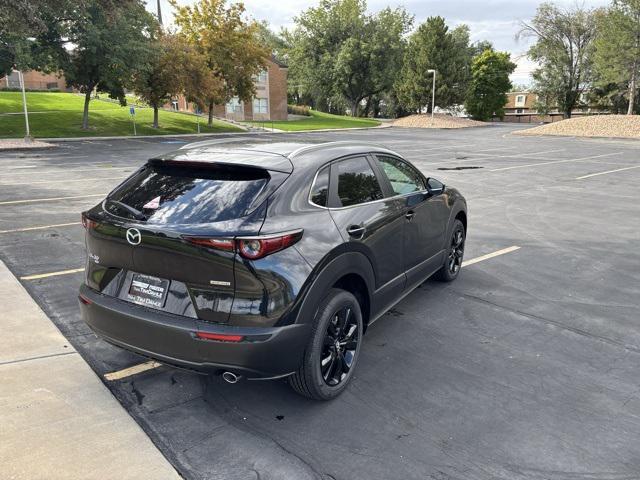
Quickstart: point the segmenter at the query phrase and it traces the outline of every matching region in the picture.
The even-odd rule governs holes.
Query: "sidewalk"
[[[18,479],[33,480],[82,479],[119,480],[132,479],[177,480],[181,478],[140,427],[121,406],[90,368],[45,315],[4,264],[0,261],[0,401],[0,476],[3,480]]]

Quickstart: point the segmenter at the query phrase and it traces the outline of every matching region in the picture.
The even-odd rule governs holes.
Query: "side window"
[[[424,180],[421,174],[408,164],[396,158],[387,156],[377,156],[378,161],[380,166],[390,181],[392,189],[396,195],[400,195],[425,190]]]
[[[334,164],[332,168],[338,169],[335,177],[338,181],[337,191],[341,206],[345,207],[382,199],[383,194],[377,178],[365,157],[358,157],[341,161]]]
[[[320,170],[311,189],[310,198],[311,202],[316,205],[326,207],[327,205],[329,182],[329,173],[330,167],[326,166]]]

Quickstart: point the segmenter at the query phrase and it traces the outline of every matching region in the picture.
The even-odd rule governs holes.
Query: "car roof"
[[[187,145],[176,151],[154,159],[190,163],[222,163],[261,168],[288,173],[292,173],[295,167],[318,167],[325,163],[334,159],[350,155],[377,152],[397,155],[393,151],[381,146],[363,142],[344,141],[334,142],[289,142],[255,141],[249,142],[237,139],[223,139],[198,142]]]

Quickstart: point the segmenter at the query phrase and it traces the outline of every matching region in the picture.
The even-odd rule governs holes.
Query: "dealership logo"
[[[129,228],[126,232],[126,238],[128,242],[132,245],[137,245],[141,243],[141,234],[139,230],[135,228]]]

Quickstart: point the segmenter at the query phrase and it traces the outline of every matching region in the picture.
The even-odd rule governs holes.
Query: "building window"
[[[516,109],[516,114],[522,114],[524,113],[524,109],[518,108],[520,109]]]
[[[262,70],[255,78],[256,83],[266,83],[267,81],[267,72],[266,70]]]
[[[233,97],[226,105],[226,113],[230,114],[237,113],[241,113],[242,111],[242,105],[238,97]]]
[[[517,95],[516,98],[516,106],[519,107],[524,107],[526,102],[526,95]]]
[[[255,98],[253,101],[253,112],[257,114],[267,114],[268,112],[268,99],[266,98]]]

